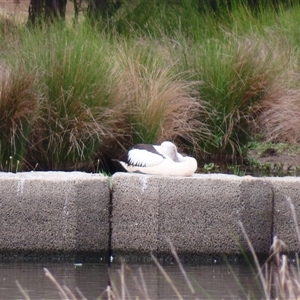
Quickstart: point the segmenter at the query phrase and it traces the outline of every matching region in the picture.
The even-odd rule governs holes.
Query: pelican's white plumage
[[[117,160],[127,172],[137,172],[145,174],[157,175],[190,176],[197,170],[197,161],[193,157],[183,156],[177,152],[176,146],[172,142],[166,141],[160,145],[138,144],[134,146],[123,155]]]

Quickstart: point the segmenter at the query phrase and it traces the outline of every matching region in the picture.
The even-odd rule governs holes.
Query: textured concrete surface
[[[248,176],[244,177],[220,174],[202,175],[198,174],[191,177],[166,177],[116,173],[113,177],[113,188],[112,245],[113,253],[162,253],[170,250],[166,239],[170,239],[179,253],[208,254],[240,254],[240,246],[247,247],[239,226],[238,221],[242,222],[257,253],[268,253],[272,232],[272,222],[273,194],[271,185],[268,181]]]
[[[107,253],[108,249],[109,229],[109,213],[108,208],[110,196],[108,179],[101,175],[76,172],[69,173],[65,172],[30,172],[26,173],[0,173],[0,251],[5,253],[14,252],[18,253],[27,252],[43,252],[47,253],[66,252],[84,252]]]
[[[291,203],[294,207],[294,211],[296,216],[298,228],[300,225],[300,177],[280,177],[278,178],[268,178],[268,181],[273,184],[274,198],[274,235],[277,235],[277,237],[284,241],[287,246],[287,250],[290,252],[300,252],[300,236],[297,236],[296,225],[292,213]],[[290,203],[288,200],[289,197]]]
[[[233,175],[215,174],[208,175],[198,174],[191,177],[170,177],[123,173],[117,173],[111,179],[113,187],[112,198],[113,207],[111,216],[112,232],[110,232],[110,180],[102,175],[77,172],[30,172],[26,173],[0,173],[0,260],[12,254],[22,259],[32,254],[50,259],[56,254],[60,255],[81,253],[83,258],[94,253],[97,257],[100,252],[105,257],[112,249],[115,254],[144,256],[150,253],[168,255],[169,249],[168,239],[173,243],[179,254],[183,254],[196,261],[198,256],[239,255],[241,251],[240,246],[248,248],[238,223],[242,223],[257,253],[267,254],[271,244],[272,235],[276,235],[287,244],[289,252],[300,251],[300,238],[297,234],[288,198],[290,198],[295,207],[295,213],[300,227],[300,177],[269,178],[239,177]]]

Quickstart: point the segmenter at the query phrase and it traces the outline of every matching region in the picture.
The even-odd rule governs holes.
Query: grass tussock
[[[35,122],[32,132],[32,146],[27,155],[32,164],[38,163],[40,168],[46,170],[93,170],[93,165],[97,154],[105,137],[113,135],[112,130],[115,120],[110,108],[109,100],[110,78],[108,62],[106,56],[107,48],[100,44],[94,45],[88,43],[85,36],[86,32],[78,31],[76,41],[67,31],[60,36],[54,33],[52,28],[41,29],[33,37],[28,33],[33,40],[24,38],[27,43],[24,50],[33,57],[26,61],[30,68],[40,65],[40,82],[39,91],[43,96],[39,111],[39,119]],[[36,48],[36,44],[40,44],[40,48]],[[51,35],[50,39],[45,37]]]
[[[265,106],[262,112],[256,120],[257,124],[260,128],[260,132],[263,132],[265,140],[269,142],[282,143],[296,144],[296,145],[300,143],[300,129],[299,125],[300,111],[300,90],[296,89],[292,89],[288,90],[284,90],[276,99],[270,99],[261,104]]]
[[[200,82],[198,89],[202,99],[209,104],[211,118],[207,120],[213,136],[213,142],[207,143],[207,140],[200,140],[201,145],[208,154],[208,159],[214,159],[226,161],[230,159],[235,160],[243,157],[244,146],[253,139],[252,127],[257,116],[262,109],[261,105],[269,99],[277,99],[279,93],[283,91],[285,87],[277,88],[287,69],[288,60],[282,51],[275,52],[260,36],[241,38],[228,36],[229,42],[207,40],[205,44],[183,45],[179,53],[183,56],[184,68],[194,70],[196,79]]]
[[[0,170],[7,170],[8,159],[10,160],[9,164],[18,160],[25,164],[23,160],[27,150],[31,145],[30,140],[31,128],[35,120],[39,108],[40,100],[39,95],[36,90],[37,79],[37,75],[35,71],[29,73],[25,69],[21,67],[17,71],[11,70],[3,64],[1,66],[0,104]]]
[[[208,133],[207,125],[196,117],[208,115],[204,102],[200,100],[194,87],[196,83],[188,80],[187,74],[176,74],[172,63],[170,64],[165,58],[166,53],[158,54],[159,50],[152,46],[138,43],[132,49],[124,49],[118,53],[118,62],[117,66],[120,73],[117,88],[118,92],[116,97],[124,100],[118,102],[124,104],[124,113],[128,127],[127,131],[131,133],[131,143],[156,143],[165,140],[182,141],[193,145],[197,145],[197,141]]]

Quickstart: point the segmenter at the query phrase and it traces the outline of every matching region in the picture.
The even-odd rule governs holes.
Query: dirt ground
[[[16,0],[0,0],[0,11],[4,13],[15,14],[18,16],[21,14],[26,16],[27,13],[28,15],[28,9],[30,1],[31,0],[24,0],[20,1]]]
[[[260,157],[257,158],[257,159],[261,164],[265,164],[269,163],[274,164],[274,163],[279,164],[283,164],[286,166],[294,166],[292,167],[300,166],[300,155],[279,154],[278,154],[273,154],[275,155],[271,155]]]
[[[249,160],[255,163],[256,162],[262,165],[283,165],[284,169],[291,168],[300,168],[300,145],[292,145],[280,143],[276,144],[266,143],[257,144],[254,148],[249,150]]]
[[[0,0],[0,14],[6,14],[13,15],[18,19],[22,20],[26,20],[28,17],[28,10],[30,2],[30,0]],[[70,0],[67,3],[67,16],[73,17],[74,15],[74,9],[73,4]]]

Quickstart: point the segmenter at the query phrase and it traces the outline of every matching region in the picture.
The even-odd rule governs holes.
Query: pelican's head
[[[168,141],[164,141],[161,145],[161,150],[163,153],[174,161],[177,162],[179,161],[177,153],[177,148],[172,142]]]

